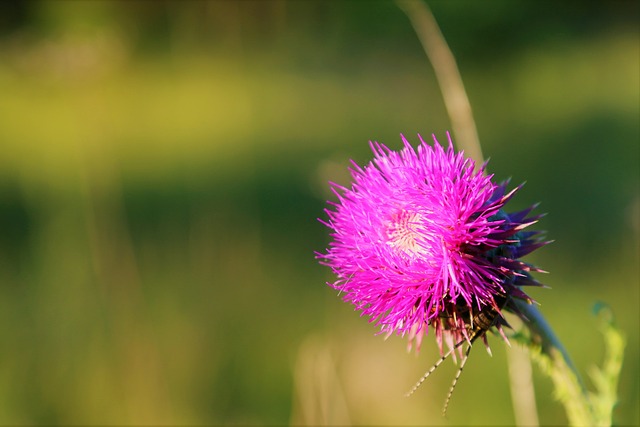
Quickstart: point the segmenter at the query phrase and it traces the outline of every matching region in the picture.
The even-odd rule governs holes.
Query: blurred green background
[[[0,2],[0,424],[323,424],[420,424],[493,425],[514,423],[507,370],[507,345],[491,336],[493,358],[479,346],[473,351],[444,420],[439,413],[456,366],[446,362],[411,399],[402,395],[439,356],[431,335],[418,358],[405,352],[406,340],[395,336],[386,341],[327,285],[331,273],[313,258],[328,243],[328,231],[317,222],[329,197],[327,180],[348,184],[348,161],[369,162],[369,139],[400,149],[400,132],[416,143],[418,133],[444,138],[450,126],[433,72],[405,15],[390,1],[211,1],[90,1]],[[539,224],[556,242],[527,258],[551,273],[538,278],[553,288],[531,291],[583,373],[602,360],[604,349],[591,309],[598,300],[610,305],[628,340],[615,417],[617,424],[639,424],[639,317],[640,115],[638,2],[457,1],[429,3],[458,61],[474,111],[485,156],[497,178],[528,183],[512,203],[513,210],[541,201],[540,211],[550,213]],[[565,424],[564,408],[553,400],[551,382],[533,366],[540,423]]]

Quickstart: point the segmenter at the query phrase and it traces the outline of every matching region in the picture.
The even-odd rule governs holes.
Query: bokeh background
[[[400,149],[400,132],[416,143],[418,133],[443,137],[450,126],[433,72],[405,15],[390,1],[56,1],[0,2],[0,423],[5,424],[425,424],[490,425],[514,423],[506,354],[513,349],[491,336],[493,358],[479,346],[472,353],[445,419],[439,413],[456,368],[447,362],[410,399],[402,395],[439,356],[430,336],[418,357],[406,352],[406,340],[395,336],[385,340],[326,284],[331,274],[313,258],[328,243],[328,231],[315,219],[322,217],[330,179],[347,185],[349,158],[363,164],[370,160],[369,139]],[[528,183],[513,202],[514,209],[541,201],[539,210],[550,213],[539,224],[555,242],[527,259],[551,272],[539,278],[552,288],[531,291],[584,374],[604,357],[603,343],[592,309],[597,300],[609,304],[628,340],[615,417],[617,424],[639,424],[639,258],[640,174],[638,1],[568,2],[458,0],[429,2],[456,57],[471,101],[485,155],[496,178]],[[544,424],[566,423],[563,407],[554,401],[550,381],[533,368],[540,422]]]

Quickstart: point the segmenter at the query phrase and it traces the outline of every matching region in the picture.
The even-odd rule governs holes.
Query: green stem
[[[528,320],[526,324],[530,331],[530,345],[534,350],[532,354],[533,359],[537,361],[545,373],[550,376],[554,384],[556,397],[564,404],[570,424],[574,426],[588,426],[597,425],[589,394],[578,372],[564,347],[535,305],[523,301],[515,300],[516,304],[521,312],[525,315]]]
[[[550,356],[557,357],[562,356],[562,362],[571,369],[580,383],[583,394],[588,395],[587,390],[583,383],[579,374],[568,353],[540,312],[535,304],[530,304],[522,300],[514,300],[519,309],[528,319],[527,325],[531,332],[531,339],[533,343],[540,346],[542,352]]]

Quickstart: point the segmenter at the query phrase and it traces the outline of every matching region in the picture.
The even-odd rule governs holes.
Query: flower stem
[[[562,357],[562,362],[569,367],[573,371],[581,386],[582,392],[587,396],[587,391],[579,375],[579,374],[568,353],[540,312],[535,304],[530,304],[523,300],[514,300],[519,309],[530,321],[526,323],[532,334],[531,339],[534,344],[540,345],[543,353],[555,358]]]
[[[532,358],[537,361],[544,372],[551,377],[554,384],[556,397],[564,404],[570,424],[574,426],[581,426],[596,425],[593,409],[589,394],[578,372],[564,347],[535,305],[519,300],[515,303],[529,321],[525,322],[530,331],[529,345],[532,349]]]
[[[424,1],[396,0],[396,4],[404,11],[410,20],[428,58],[433,66],[436,78],[442,93],[444,102],[450,118],[456,140],[467,156],[471,158],[479,165],[484,162],[478,135],[473,116],[470,102],[466,93],[462,79],[453,54],[448,45],[428,5]]]
[[[516,427],[537,427],[540,425],[536,403],[532,371],[532,364],[528,348],[518,348],[514,346],[507,351],[510,385],[515,423]]]

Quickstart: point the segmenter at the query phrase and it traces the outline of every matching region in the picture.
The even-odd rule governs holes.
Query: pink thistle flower
[[[353,183],[350,189],[330,183],[339,201],[326,210],[328,221],[319,220],[332,230],[332,240],[326,253],[316,254],[321,263],[331,268],[338,279],[329,285],[340,291],[344,298],[388,335],[395,333],[409,336],[409,347],[415,340],[418,350],[423,336],[432,326],[441,352],[443,339],[450,348],[463,339],[469,340],[468,327],[474,316],[489,305],[499,312],[504,309],[519,313],[511,298],[531,300],[520,288],[527,285],[542,286],[530,276],[530,271],[541,271],[518,259],[548,242],[539,241],[538,232],[521,231],[538,220],[540,216],[527,218],[534,206],[521,212],[506,214],[502,209],[521,186],[506,193],[507,183],[494,184],[491,175],[485,175],[486,162],[477,171],[473,161],[454,151],[451,139],[447,133],[449,145],[446,151],[434,137],[433,147],[422,141],[416,151],[403,136],[404,148],[397,153],[376,142],[370,144],[374,154],[374,160],[362,169],[354,161],[351,171]],[[494,325],[500,330],[507,322],[501,317]]]

